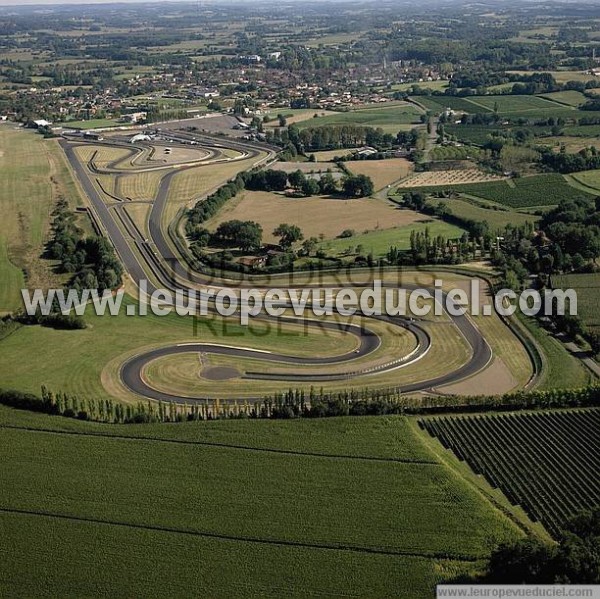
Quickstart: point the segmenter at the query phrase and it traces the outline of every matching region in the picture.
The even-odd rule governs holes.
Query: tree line
[[[55,393],[43,386],[40,395],[11,390],[0,390],[0,404],[19,409],[84,420],[121,424],[152,423],[164,423],[242,418],[270,419],[315,418],[350,416],[393,415],[429,415],[449,413],[481,413],[489,411],[509,411],[600,406],[600,387],[594,385],[581,388],[523,391],[491,396],[432,396],[422,397],[404,396],[400,387],[351,389],[336,391],[327,391],[322,388],[297,388],[265,397],[259,401],[243,399],[226,402],[217,399],[191,403],[177,404],[173,402],[152,401],[126,404],[104,398],[81,398],[67,393]]]
[[[75,223],[75,213],[70,210],[66,200],[60,199],[53,213],[53,219],[51,224],[52,236],[46,247],[46,252],[48,257],[59,261],[59,271],[73,275],[67,284],[70,288],[78,290],[87,289],[96,289],[101,293],[106,290],[116,289],[121,283],[121,278],[123,270],[109,241],[101,237],[84,237],[82,230]]]

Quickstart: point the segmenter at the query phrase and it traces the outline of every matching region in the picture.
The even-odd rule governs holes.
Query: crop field
[[[398,181],[406,177],[412,172],[413,164],[409,161],[403,158],[395,158],[391,159],[374,161],[376,160],[350,161],[344,164],[353,174],[363,174],[369,176],[373,181],[375,190],[379,190]]]
[[[430,109],[440,111],[450,108],[456,112],[477,113],[492,113],[497,108],[498,114],[511,118],[541,118],[545,116],[577,116],[573,106],[565,102],[560,105],[556,102],[542,96],[516,95],[491,95],[487,96],[471,96],[467,98],[461,98],[446,96],[433,96],[426,98],[419,97],[415,99]],[[567,96],[572,101],[573,97]]]
[[[490,110],[480,106],[476,106],[463,97],[445,96],[422,96],[424,97],[418,96],[413,99],[423,105],[429,110],[441,112],[449,108],[457,112],[464,112],[468,113],[481,112],[490,112]]]
[[[486,221],[492,229],[503,229],[508,225],[518,226],[530,222],[534,222],[539,218],[532,215],[520,213],[513,210],[501,209],[495,209],[481,205],[465,199],[450,198],[441,200],[433,200],[432,203],[437,204],[441,204],[451,209],[453,214],[462,218],[477,221]]]
[[[216,216],[206,222],[205,226],[210,230],[215,229],[222,222],[234,219],[245,220],[252,220],[261,224],[263,231],[263,240],[269,243],[277,240],[271,233],[280,223],[293,223],[300,227],[305,238],[323,235],[327,238],[335,238],[348,228],[361,232],[367,229],[386,229],[411,225],[423,217],[414,211],[399,210],[393,205],[385,200],[371,199],[338,199],[327,197],[291,198],[277,193],[245,191],[225,204]]]
[[[435,186],[411,186],[405,183],[399,188],[401,192],[411,187],[417,191],[431,193],[445,189],[452,189],[460,193],[468,194],[514,208],[521,208],[556,205],[562,200],[579,198],[592,199],[593,195],[569,185],[564,176],[557,174],[548,174],[509,180],[495,181],[487,183],[450,185],[439,184]],[[432,175],[438,173],[426,173]]]
[[[534,521],[540,521],[551,534],[556,536],[564,522],[579,511],[595,507],[600,500],[600,486],[597,475],[600,464],[600,409],[589,409],[536,413],[431,418],[420,420],[420,425],[461,459],[467,462],[476,474],[482,474],[493,487],[501,489],[512,504],[522,506]]]
[[[497,96],[478,96],[469,98],[469,101],[477,106],[481,106],[488,109],[488,111],[492,111],[497,107],[498,114],[523,113],[531,111],[534,112],[553,110],[557,108],[555,104],[546,99],[537,96],[499,95]]]
[[[375,257],[385,255],[392,246],[402,249],[409,249],[411,232],[423,232],[428,228],[432,236],[440,235],[448,239],[455,239],[461,237],[464,232],[463,229],[434,218],[416,215],[420,218],[409,225],[398,228],[392,228],[375,230],[359,233],[353,237],[326,241],[320,244],[326,252],[330,254],[343,255],[354,254],[357,247],[362,246],[363,254],[373,253]]]
[[[474,168],[475,169],[462,169],[418,172],[398,185],[398,189],[409,188],[414,188],[438,186],[450,186],[468,184],[493,182],[503,180],[498,175],[490,174]]]
[[[556,289],[574,289],[577,294],[577,311],[585,326],[591,330],[600,331],[600,312],[599,308],[600,288],[600,274],[594,273],[588,274],[578,274],[560,275],[552,276],[552,287]]]
[[[416,429],[404,417],[343,418],[309,422],[229,421],[138,426],[97,425],[0,408],[0,424],[6,442],[2,444],[0,504],[3,575],[0,581],[0,594],[15,597],[89,597],[100,588],[109,596],[185,595],[190,590],[216,599],[233,597],[390,596],[388,592],[417,599],[429,598],[436,583],[479,567],[491,544],[524,536],[515,524],[431,452]]]
[[[396,133],[410,125],[415,125],[420,123],[419,117],[421,113],[417,107],[409,103],[400,103],[390,106],[382,106],[368,107],[357,110],[352,110],[314,119],[306,120],[298,124],[300,129],[314,126],[337,125],[351,124],[367,126],[377,128],[381,127],[385,132]]]

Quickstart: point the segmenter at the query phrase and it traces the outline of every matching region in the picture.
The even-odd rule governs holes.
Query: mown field
[[[46,287],[61,283],[63,279],[52,272],[52,264],[40,258],[48,235],[50,215],[59,197],[66,197],[75,206],[81,203],[79,192],[67,167],[64,156],[54,140],[46,140],[32,131],[16,130],[9,124],[2,124],[0,129],[0,210],[2,221],[0,240],[0,313],[15,310],[21,305],[20,288],[24,286],[26,272],[28,285],[32,287]],[[89,222],[81,220],[79,224],[89,231]]]
[[[446,189],[451,189],[460,193],[464,193],[495,202],[513,208],[520,208],[548,206],[555,205],[564,200],[579,198],[592,199],[593,195],[569,185],[565,177],[559,174],[548,174],[501,181],[471,184],[447,185],[424,187],[415,187],[413,191],[419,191],[425,193],[431,193]],[[409,190],[408,186],[398,191],[403,193]]]
[[[600,409],[588,409],[537,413],[491,415],[460,417],[445,417],[422,419],[419,424],[461,459],[466,461],[476,474],[482,474],[493,487],[500,488],[513,504],[522,506],[534,521],[540,521],[549,532],[556,536],[564,522],[580,511],[595,508],[600,500],[600,485],[596,478],[600,460]]]
[[[328,239],[338,237],[345,229],[351,229],[361,233],[366,230],[411,226],[422,217],[416,212],[399,210],[389,202],[372,198],[348,199],[326,197],[292,198],[276,193],[244,191],[225,205],[216,216],[207,221],[204,225],[210,230],[215,229],[220,223],[234,219],[256,221],[263,227],[263,241],[270,243],[277,240],[272,231],[281,223],[292,223],[300,227],[305,238],[323,236]]]
[[[0,408],[0,427],[6,443],[2,443],[0,513],[3,533],[0,595],[14,597],[83,597],[101,592],[107,596],[185,596],[192,587],[195,594],[217,598],[337,596],[429,598],[437,581],[476,569],[495,543],[523,536],[518,527],[428,449],[409,421],[402,416],[291,422],[229,421],[165,425],[97,425]]]
[[[464,232],[461,228],[430,217],[422,217],[421,221],[399,228],[375,230],[364,233],[359,233],[353,237],[336,239],[323,242],[321,245],[328,254],[335,254],[354,253],[357,247],[361,245],[364,255],[372,252],[375,257],[385,255],[392,246],[402,249],[409,249],[411,232],[424,232],[427,227],[433,237],[440,235],[448,239],[459,238]]]
[[[591,170],[572,174],[571,177],[577,182],[583,185],[587,188],[589,188],[590,193],[593,193],[593,190],[598,190],[598,193],[600,193],[600,170]]]
[[[346,167],[354,174],[363,174],[370,177],[372,180],[376,191],[381,189],[406,177],[412,172],[413,164],[404,158],[393,158],[385,160],[373,160],[351,161],[345,163]]]
[[[534,222],[538,219],[534,216],[517,212],[513,210],[495,210],[491,208],[481,206],[471,201],[464,199],[449,198],[441,200],[432,200],[432,203],[442,205],[448,207],[452,212],[452,214],[468,220],[481,221],[486,221],[492,229],[503,229],[508,225],[521,225],[527,222]]]

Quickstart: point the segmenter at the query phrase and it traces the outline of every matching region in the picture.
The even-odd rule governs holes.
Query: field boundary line
[[[90,437],[129,441],[144,441],[148,442],[211,447],[244,451],[259,452],[288,455],[303,457],[302,456],[328,459],[368,461],[419,466],[440,466],[439,462],[431,460],[424,460],[401,458],[389,458],[373,456],[355,456],[343,454],[323,454],[315,452],[308,452],[271,448],[265,448],[198,440],[170,439],[166,438],[119,435],[101,432],[97,433],[93,432],[65,431],[50,429],[0,424],[0,429],[19,430],[35,433],[52,434],[78,437]]]
[[[61,514],[52,512],[0,507],[0,513],[25,515],[96,524],[129,528],[216,539],[220,540],[292,547],[296,548],[315,549],[405,557],[459,561],[472,563],[482,560],[483,556],[471,556],[441,552],[414,552],[399,550],[388,550],[375,547],[361,546],[339,543],[311,543],[307,541],[299,541],[253,537],[238,536],[215,532],[180,529],[173,527],[156,525],[131,523],[114,520],[105,520],[91,517]]]

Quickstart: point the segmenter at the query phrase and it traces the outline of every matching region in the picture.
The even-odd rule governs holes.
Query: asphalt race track
[[[175,167],[171,165],[152,165],[144,170],[134,158],[148,151],[147,146],[117,141],[87,142],[80,139],[61,139],[60,143],[91,204],[94,216],[112,242],[126,271],[135,282],[147,280],[149,295],[158,287],[164,289],[197,289],[200,284],[212,288],[230,287],[225,279],[215,279],[191,270],[173,250],[161,225],[172,177],[186,168],[207,168],[216,163],[241,158],[224,158],[221,149],[237,150],[243,159],[254,158],[256,164],[265,164],[274,159],[278,149],[259,143],[178,131],[168,131],[170,145],[195,143],[197,148],[205,152],[206,159]],[[332,322],[285,317],[277,318],[261,314],[260,319],[300,323],[306,327],[323,327],[333,330],[343,330],[357,337],[359,347],[356,351],[335,357],[312,359],[226,345],[197,343],[171,345],[139,354],[125,361],[120,372],[122,383],[131,391],[141,397],[178,403],[192,403],[214,398],[175,396],[155,389],[145,381],[143,374],[148,363],[163,357],[188,353],[204,353],[258,359],[268,362],[306,366],[348,365],[346,371],[327,374],[302,371],[281,373],[247,372],[240,376],[246,379],[294,382],[306,384],[348,379],[395,370],[416,362],[428,352],[432,343],[429,335],[419,322],[408,318],[379,317],[391,326],[404,328],[416,337],[418,347],[408,356],[391,356],[386,363],[366,370],[353,362],[372,353],[380,346],[380,337],[364,325],[349,325]],[[102,199],[89,174],[75,152],[76,147],[93,144],[126,147],[129,154],[100,169],[90,160],[86,167],[92,172],[104,172],[117,175],[152,169],[165,171],[149,215],[149,237],[145,238],[123,207],[129,203],[120,198],[113,198],[116,203],[109,205]],[[447,314],[470,346],[471,356],[468,362],[452,372],[433,378],[424,370],[422,381],[402,386],[401,392],[431,391],[435,387],[449,385],[476,374],[488,365],[492,358],[492,350],[479,331],[467,317]],[[118,168],[125,161],[136,165],[135,170]],[[236,287],[257,287],[236,281]],[[266,151],[267,158],[259,158]]]

